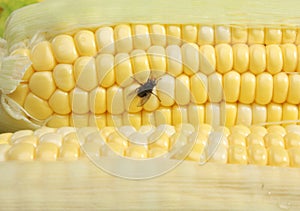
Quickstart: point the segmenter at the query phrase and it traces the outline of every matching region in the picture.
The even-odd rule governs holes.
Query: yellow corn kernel
[[[207,124],[200,124],[199,128],[197,128],[199,133],[199,134],[203,134],[205,137],[206,138],[208,137],[213,130],[213,127],[211,125]]]
[[[283,137],[277,133],[267,133],[264,137],[265,145],[266,147],[279,146],[284,148],[285,147],[285,143]]]
[[[200,53],[199,64],[199,70],[203,73],[207,75],[211,74],[211,73],[215,72],[217,64],[215,48],[213,46],[209,45],[201,45],[199,49]]]
[[[190,86],[192,98],[192,102],[199,104],[202,104],[206,102],[207,100],[207,91],[208,83],[207,76],[200,72],[195,74],[190,78]]]
[[[53,71],[53,78],[58,88],[62,90],[67,92],[72,90],[75,86],[75,81],[73,73],[73,69],[72,65],[68,64],[57,64]]]
[[[182,54],[183,70],[185,74],[190,75],[188,76],[195,74],[199,69],[199,46],[193,43],[187,43],[183,45],[182,46],[181,48]]]
[[[155,24],[151,24],[150,27],[150,36],[152,45],[165,47],[167,42],[166,35],[166,30],[164,25]]]
[[[115,42],[114,38],[116,38],[116,46],[117,44],[119,48],[118,50],[128,52],[132,49],[131,32],[128,34],[127,28],[130,32],[130,27],[126,27],[124,27],[124,30],[122,26],[116,26],[115,32],[115,36],[114,33],[114,29],[111,27],[100,27],[95,33],[95,37],[98,50],[100,53],[109,54],[115,54]],[[128,41],[128,43],[125,42]],[[121,40],[124,39],[126,40]]]
[[[107,143],[107,145],[110,149],[111,150],[118,155],[123,156],[125,155],[125,150],[126,148],[122,145],[117,143],[111,142],[112,143]],[[101,147],[100,150],[100,156],[103,155],[104,155],[108,152],[105,152],[105,148]]]
[[[215,46],[216,58],[216,67],[218,72],[222,74],[226,73],[231,70],[232,70],[233,64],[233,54],[232,47],[228,44],[219,44]]]
[[[295,147],[288,150],[289,155],[290,165],[292,167],[300,167],[300,147]]]
[[[149,99],[147,101],[143,106],[144,110],[149,111],[155,111],[160,105],[160,100],[158,99],[159,98],[153,95],[150,95]],[[153,93],[157,94],[154,92],[153,92]]]
[[[289,133],[284,136],[284,137],[286,148],[289,149],[291,148],[300,146],[300,135],[296,133]]]
[[[222,163],[224,164],[228,162],[228,152],[227,147],[223,145],[219,145],[217,149],[209,161],[209,162],[216,163]]]
[[[298,120],[298,107],[295,105],[290,104],[286,103],[284,103],[282,107],[282,118],[283,122],[285,120],[290,121],[294,120]],[[288,121],[287,124],[289,123]]]
[[[240,102],[237,106],[237,112],[236,123],[239,124],[247,125],[251,125],[252,121],[252,115],[253,117],[252,112],[253,112],[251,106],[252,105],[240,104]]]
[[[125,154],[128,157],[138,159],[144,159],[148,157],[148,152],[147,148],[143,147],[145,146],[137,145],[132,145],[130,146],[126,149]]]
[[[124,113],[123,116],[123,125],[130,125],[137,129],[139,129],[141,127],[142,119],[140,111],[139,113]]]
[[[131,27],[129,25],[121,24],[122,25],[117,25],[114,29],[115,45],[117,53],[128,53],[132,51],[133,47],[133,43],[131,31]],[[110,41],[113,42],[113,41],[114,40]]]
[[[69,123],[70,121],[70,126],[75,127],[87,127],[89,122],[89,114],[77,114],[73,113],[70,117]]]
[[[234,164],[248,164],[247,151],[245,146],[237,145],[232,145],[234,146],[230,146],[228,152],[228,162]]]
[[[130,77],[132,77],[132,68],[130,58],[128,54],[126,53],[120,53],[115,56],[115,72],[116,82],[119,86],[123,87],[128,86],[131,82]]]
[[[103,141],[107,142],[107,139],[109,135],[115,132],[116,132],[116,128],[114,127],[109,126],[102,128],[100,131],[100,135],[103,140]]]
[[[150,75],[150,68],[147,55],[145,51],[143,50],[135,50],[130,53],[132,64],[133,69],[133,73],[136,74],[136,79],[141,83],[145,83],[148,79]]]
[[[240,102],[245,104],[249,104],[253,102],[255,98],[256,78],[252,73],[246,72],[241,75],[240,89],[240,93],[239,100]]]
[[[283,59],[283,71],[288,72],[294,72],[296,70],[298,58],[297,53],[297,49],[295,45],[293,44],[284,44],[280,46],[282,51]]]
[[[175,83],[175,100],[178,105],[187,105],[190,101],[190,91],[189,93],[190,88],[190,84],[189,77],[186,75],[181,75],[177,77],[176,76]]]
[[[266,49],[264,45],[256,44],[249,46],[249,70],[254,74],[259,74],[265,71],[266,67]]]
[[[146,25],[137,24],[132,26],[133,40],[133,45],[134,49],[139,49],[146,50],[150,47],[151,43],[150,37],[149,34],[148,26]]]
[[[95,114],[102,114],[106,112],[106,104],[107,106],[106,99],[107,99],[106,94],[106,89],[105,89],[101,87],[97,87],[96,89],[92,90],[89,94],[89,101],[90,111]]]
[[[104,87],[105,88],[112,86],[115,82],[114,63],[114,56],[110,54],[99,54],[96,58],[96,69],[100,86]]]
[[[7,95],[9,98],[13,100],[20,105],[23,106],[24,104],[25,99],[29,92],[29,88],[27,84],[19,84],[15,91],[12,93]]]
[[[35,118],[40,120],[44,120],[48,118],[53,112],[48,103],[42,99],[31,93],[29,93],[26,98],[24,103],[24,107],[27,112]]]
[[[250,133],[246,138],[246,140],[247,146],[258,145],[265,146],[263,137],[257,134]]]
[[[204,148],[205,146],[201,143],[196,143],[193,147],[191,151],[188,155],[188,159],[191,160],[199,162],[202,154],[204,152]]]
[[[281,44],[282,38],[282,33],[281,29],[277,28],[265,28],[265,43],[266,45],[273,44]]]
[[[223,25],[216,25],[215,28],[215,42],[216,44],[223,43],[230,43],[231,41],[231,31],[229,26]]]
[[[78,56],[73,38],[69,35],[57,35],[52,41],[52,43],[54,55],[57,61],[60,63],[72,64],[76,59]]]
[[[75,132],[69,132],[69,133],[64,135],[63,138],[63,143],[78,143],[79,145],[79,140],[77,132],[73,131]]]
[[[0,146],[0,161],[5,161],[7,160],[6,155],[8,150],[10,149],[11,145],[10,145],[6,143],[1,143]]]
[[[223,94],[222,79],[222,75],[218,73],[212,73],[208,78],[208,93],[209,101],[215,103],[221,102],[223,98]]]
[[[239,97],[240,85],[240,74],[234,71],[230,71],[223,76],[223,81],[224,93],[226,102],[233,103],[237,101]]]
[[[49,104],[52,110],[57,113],[60,114],[68,114],[71,112],[71,108],[69,100],[69,96],[68,93],[62,91],[58,89],[52,94],[52,95],[49,100]]]
[[[33,135],[33,131],[31,130],[20,130],[18,131],[13,134],[12,135],[10,138],[10,140],[9,140],[11,144],[15,142],[16,139],[27,136]]]
[[[255,102],[259,104],[265,105],[271,102],[271,101],[273,94],[273,76],[268,73],[260,73],[256,78],[256,85]]]
[[[123,98],[126,97],[124,98],[128,97],[123,95],[123,89],[115,85],[107,89],[107,93],[106,95],[107,101],[106,99],[107,105],[106,107],[108,112],[112,114],[122,114],[124,111],[124,107],[125,109],[123,102]]]
[[[278,104],[271,103],[267,105],[267,122],[278,122],[282,120],[282,106],[279,104]]]
[[[163,75],[166,71],[166,55],[165,48],[164,48],[160,46],[151,46],[147,51],[148,56],[149,60],[150,67],[152,71],[152,77],[157,78]]]
[[[214,44],[214,27],[210,26],[201,25],[200,27],[199,25],[198,37],[198,41],[196,42],[200,45],[210,44]]]
[[[232,133],[227,137],[229,144],[229,146],[235,146],[239,145],[245,147],[246,147],[246,143],[245,138],[244,136],[238,133]]]
[[[283,66],[283,58],[281,50],[279,46],[274,44],[266,46],[266,59],[267,63],[266,67],[268,72],[272,74],[276,74],[278,73],[282,70]]]
[[[59,154],[59,159],[62,160],[67,161],[78,160],[79,156],[80,156],[80,152],[77,144],[65,143],[61,146]]]
[[[262,165],[267,165],[268,161],[268,155],[267,151],[265,147],[260,145],[252,145],[248,147],[248,160],[249,164]]]
[[[189,104],[188,107],[188,119],[189,123],[190,123],[195,126],[199,126],[199,125],[204,123],[205,119],[205,109],[204,105]]]
[[[27,82],[28,82],[28,81],[34,72],[33,68],[32,67],[31,65],[25,72],[23,76],[22,81]]]
[[[38,138],[36,136],[32,135],[26,135],[28,136],[23,136],[16,139],[11,143],[13,144],[24,143],[28,143],[34,145],[32,146],[36,147],[38,143]]]
[[[248,45],[244,44],[235,44],[232,46],[233,56],[233,69],[240,73],[243,73],[247,71],[249,66],[249,49]]]
[[[184,123],[188,123],[188,119],[187,108],[183,106],[178,106],[176,105],[172,107],[172,125],[176,126],[177,125]]]
[[[228,127],[232,126],[236,123],[237,111],[237,104],[233,103],[228,103],[222,102],[221,105],[221,120],[220,124]]]
[[[59,148],[62,144],[62,135],[57,133],[56,133],[52,132],[54,133],[50,133],[44,134],[44,135],[40,137],[39,142],[42,143],[51,143],[56,144]]]
[[[127,87],[123,90],[124,104],[126,111],[133,113],[138,112],[142,110],[142,106],[139,106],[141,101],[141,97],[140,99],[137,95],[136,97],[136,91],[139,86],[137,83],[136,83]],[[111,104],[106,104],[109,105]]]
[[[107,125],[106,122],[106,114],[103,114],[99,115],[90,115],[89,117],[89,121],[88,125],[90,126],[97,127],[100,129],[105,127]]]
[[[264,36],[265,36],[264,33],[264,28],[249,28],[248,33],[248,43],[249,45],[254,44],[264,44],[264,39],[265,41]]]
[[[263,137],[268,133],[267,129],[263,126],[257,125],[253,125],[249,127],[251,128],[250,129],[251,133],[254,133],[259,135]]]
[[[95,37],[93,32],[88,30],[81,30],[77,32],[74,37],[75,45],[77,49],[80,56],[93,56],[95,55],[97,51],[96,48]]]
[[[175,78],[172,76],[167,74],[159,78],[159,82],[156,87],[157,94],[159,98],[161,101],[160,103],[164,106],[172,106],[175,102]]]
[[[191,43],[195,43],[197,40],[197,35],[198,31],[197,26],[193,25],[182,25],[182,37],[183,41],[189,42]]]
[[[182,58],[181,49],[179,46],[175,45],[170,45],[166,48],[167,66],[167,72],[171,75],[175,77],[183,73],[183,65]]]
[[[54,81],[52,77],[52,72],[44,71],[46,72],[35,72],[30,79],[29,83],[29,87],[33,94],[45,100],[49,99],[49,98],[55,90],[55,85]]]
[[[97,77],[97,73],[95,65],[95,59],[91,57],[89,57],[83,56],[85,57],[80,57],[77,59],[76,60],[74,64],[74,73],[77,87],[87,91],[91,91],[92,89],[96,88],[98,84]]]
[[[37,147],[36,152],[36,159],[42,161],[56,161],[56,160],[58,156],[58,148],[55,144],[51,143],[42,143]]]
[[[252,124],[254,124],[265,123],[267,119],[267,107],[263,105],[256,104],[252,104]]]
[[[269,126],[267,130],[269,134],[270,133],[277,133],[282,136],[282,137],[286,135],[286,131],[285,128],[279,125],[273,125]]]
[[[246,43],[248,38],[248,34],[247,29],[246,27],[238,26],[232,26],[231,29],[231,40],[233,44],[240,43]]]
[[[154,117],[153,112],[149,112],[144,110],[142,112],[142,125],[156,125],[156,124],[155,115]]]
[[[54,133],[56,132],[62,134],[60,133],[64,130],[67,130],[63,128],[68,128],[70,127],[66,127],[58,129],[49,127],[43,127],[45,126],[41,127],[38,129],[34,131],[33,135],[37,137],[38,139],[42,136],[48,133]]]
[[[9,143],[10,140],[13,134],[14,133],[4,133],[0,134],[0,144],[4,144]]]
[[[180,26],[174,25],[168,25],[167,27],[166,25],[167,39],[167,45],[180,45],[181,43],[181,30]]]
[[[28,143],[17,143],[19,144],[15,144],[7,151],[6,156],[7,160],[11,160],[26,161],[32,161],[35,157],[35,149],[33,145]]]
[[[123,136],[120,132],[116,131],[112,132],[107,136],[107,138],[106,142],[109,143],[113,143],[111,142],[119,144],[125,147],[128,147],[128,142],[126,138],[126,137]]]
[[[281,167],[285,166],[289,166],[289,156],[287,151],[283,148],[279,146],[273,146],[268,149],[268,164],[272,166],[281,166]]]
[[[299,94],[300,86],[300,75],[292,74],[294,75],[289,75],[289,89],[287,97],[287,102],[293,104],[299,104],[300,102],[300,92]]]
[[[297,33],[296,29],[294,28],[286,28],[282,29],[282,43],[294,43],[296,39]]]
[[[286,133],[295,133],[300,134],[300,126],[295,124],[291,124],[286,126],[285,127]]]
[[[47,41],[43,41],[34,46],[31,51],[31,58],[32,64],[35,70],[38,71],[49,71],[53,69],[55,67],[56,63],[55,58],[54,58],[51,44]]]
[[[273,102],[277,103],[281,103],[285,102],[288,94],[289,83],[289,79],[286,73],[285,73],[282,72],[275,75],[274,74],[273,81],[273,99],[272,97]],[[289,93],[294,92],[291,89]]]
[[[221,107],[219,103],[206,103],[205,108],[205,123],[212,125],[213,127],[218,126],[220,125],[221,117]]]
[[[69,126],[70,124],[70,116],[68,115],[63,115],[53,114],[49,120],[47,122],[47,126],[50,127],[56,127],[56,128],[60,127]]]
[[[157,109],[154,112],[155,122],[158,127],[158,125],[167,124],[171,125],[172,121],[172,113],[170,108],[165,107],[161,107]]]
[[[85,91],[78,88],[76,88],[70,92],[70,104],[73,112],[74,112],[77,114],[85,114],[89,112],[89,109],[88,92]]]
[[[170,143],[169,138],[169,136],[165,133],[160,134],[159,137],[158,137],[152,133],[149,137],[148,140],[148,144],[149,142],[148,147],[149,149],[156,148],[158,147],[163,149],[165,150],[169,150]]]

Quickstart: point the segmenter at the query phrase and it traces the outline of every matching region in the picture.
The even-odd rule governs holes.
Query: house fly
[[[156,86],[159,79],[152,78],[148,78],[148,80],[144,83],[139,82],[136,78],[132,77],[140,86],[134,91],[138,94],[137,95],[141,100],[139,104],[138,105],[139,107],[144,105],[149,99],[151,95],[153,95],[161,102],[160,98],[154,93],[153,92],[154,87]]]

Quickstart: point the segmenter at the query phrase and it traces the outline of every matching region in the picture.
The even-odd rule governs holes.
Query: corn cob
[[[33,122],[33,128],[40,124],[53,127],[71,126],[78,122],[76,126],[119,126],[130,123],[137,128],[148,123],[155,125],[189,123],[194,124],[206,123],[214,125],[232,126],[236,124],[248,125],[269,122],[294,121],[299,120],[300,84],[300,66],[298,66],[299,49],[297,45],[300,40],[297,27],[284,29],[264,27],[258,28],[244,28],[227,25],[204,26],[200,25],[165,25],[153,24],[149,25],[141,24],[133,25],[122,24],[108,27],[101,27],[94,30],[80,30],[73,34],[60,34],[49,40],[44,40],[36,43],[30,48],[16,48],[9,55],[19,55],[31,57],[32,64],[25,72],[21,82],[12,93],[2,96],[6,104],[15,104],[27,120]],[[138,106],[139,97],[130,94],[139,86],[131,77],[138,77],[142,84],[152,75],[160,78],[156,90],[159,99],[152,95],[142,108]]]
[[[13,133],[5,133],[0,135],[1,147],[1,161],[19,160],[20,161],[30,161],[34,160],[43,161],[70,160],[76,160],[84,158],[86,154],[95,157],[108,157],[114,152],[121,156],[138,159],[142,159],[153,158],[167,155],[176,146],[186,144],[190,142],[195,142],[186,159],[201,162],[200,158],[204,156],[208,153],[205,149],[208,145],[212,144],[212,138],[215,133],[221,132],[223,139],[216,152],[208,161],[210,162],[226,164],[238,164],[242,165],[249,164],[265,166],[265,165],[287,167],[300,167],[300,139],[299,126],[291,125],[285,127],[279,126],[271,126],[267,129],[261,126],[256,126],[246,127],[241,125],[237,125],[230,128],[220,128],[215,130],[209,125],[201,125],[201,129],[195,137],[195,129],[186,125],[182,127],[164,126],[168,129],[164,132],[159,128],[144,126],[136,132],[133,127],[130,134],[124,132],[130,130],[127,125],[119,128],[111,127],[106,127],[100,130],[96,128],[82,128],[77,130],[72,127],[64,127],[57,129],[44,127],[34,131],[30,130],[23,130]],[[137,144],[143,136],[148,144]],[[185,133],[182,132],[182,128],[185,128]],[[135,143],[136,137],[140,138]],[[103,139],[103,144],[99,141]],[[181,133],[180,140],[178,138]]]

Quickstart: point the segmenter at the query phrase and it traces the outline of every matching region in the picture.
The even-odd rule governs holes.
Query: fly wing
[[[140,107],[144,105],[149,99],[151,95],[151,93],[148,93],[145,97],[141,98],[141,100],[139,104],[138,103],[138,107]]]

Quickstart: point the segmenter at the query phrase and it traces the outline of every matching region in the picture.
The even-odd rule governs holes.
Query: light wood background
[[[300,169],[270,167],[227,165],[210,163],[200,166],[194,162],[186,161],[170,172],[162,176],[153,179],[137,181],[123,179],[106,174],[87,160],[83,160],[73,162],[6,162],[0,163],[0,210],[300,210]]]

